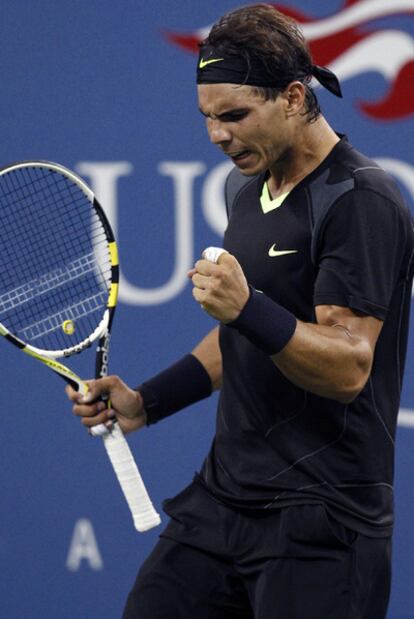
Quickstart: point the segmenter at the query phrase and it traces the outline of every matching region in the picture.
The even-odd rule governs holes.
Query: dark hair
[[[211,45],[221,53],[243,56],[249,68],[253,59],[260,61],[269,77],[276,75],[283,85],[281,88],[253,87],[257,94],[261,96],[266,100],[275,100],[281,91],[291,82],[295,80],[301,81],[305,87],[305,114],[310,122],[316,120],[320,114],[320,107],[316,96],[309,84],[311,80],[312,60],[308,46],[300,29],[294,21],[270,5],[266,4],[255,4],[237,9],[223,16],[213,25],[207,38],[203,41],[202,45]]]

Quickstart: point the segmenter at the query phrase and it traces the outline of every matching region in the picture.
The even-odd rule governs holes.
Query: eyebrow
[[[246,107],[242,107],[244,108],[233,108],[225,111],[216,116],[216,118],[220,119],[226,116],[229,116],[243,114],[247,112],[248,108]],[[207,118],[211,117],[210,115],[206,113],[199,107],[199,110],[201,114]]]

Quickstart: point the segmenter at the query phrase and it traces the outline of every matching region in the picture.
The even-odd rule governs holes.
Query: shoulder
[[[356,217],[368,224],[370,220],[379,218],[386,221],[390,218],[397,218],[408,227],[412,226],[412,218],[395,180],[374,160],[355,149],[346,139],[342,139],[335,148],[327,164],[316,177],[309,182],[309,193],[314,230],[317,237],[329,220]]]
[[[349,143],[345,136],[343,136],[314,175],[310,174],[309,183],[309,188],[312,196],[318,200],[322,199],[331,203],[335,202],[339,197],[348,192],[360,189],[374,192],[398,204],[403,204],[402,196],[395,181],[376,161],[357,150]]]
[[[387,201],[399,206],[404,207],[404,201],[397,184],[393,177],[387,172],[373,159],[360,152],[349,144],[349,147],[343,161],[339,163],[343,170],[348,172],[349,176],[354,180],[354,190],[361,190],[370,191],[382,197]]]
[[[348,181],[348,191],[342,193],[334,203],[330,215],[345,209],[348,216],[356,216],[367,225],[375,219],[380,221],[384,225],[392,220],[407,228],[412,228],[412,216],[406,204],[395,179],[374,160],[361,153],[349,145],[349,150],[343,160],[338,162],[335,174],[341,178],[347,177]]]
[[[372,159],[364,155],[345,142],[319,177],[315,179],[315,186],[310,188],[310,199],[313,222],[311,252],[313,264],[319,264],[322,257],[342,251],[349,257],[352,253],[362,264],[369,253],[374,261],[378,259],[379,254],[384,257],[388,256],[389,268],[394,261],[398,271],[398,264],[404,269],[412,254],[414,241],[413,222],[411,214],[403,199],[395,180]]]

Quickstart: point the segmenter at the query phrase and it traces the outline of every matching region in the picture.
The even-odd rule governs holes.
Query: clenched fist
[[[236,258],[227,252],[222,252],[216,263],[204,258],[197,261],[194,267],[188,274],[194,286],[192,293],[196,301],[214,318],[224,323],[229,323],[236,319],[245,305],[249,297],[249,287],[241,267]]]

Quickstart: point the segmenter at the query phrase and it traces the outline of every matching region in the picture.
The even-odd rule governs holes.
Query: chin
[[[266,165],[262,164],[264,165],[257,165],[249,167],[247,167],[243,169],[239,167],[239,170],[242,175],[247,177],[251,177],[256,176],[264,172],[268,169]]]
[[[244,164],[239,165],[235,164],[238,169],[242,175],[248,177],[252,177],[257,175],[267,170],[266,162],[262,161],[257,161],[255,162],[251,162],[250,165],[242,165]]]
[[[253,170],[249,169],[244,169],[238,168],[240,172],[243,176],[250,177],[256,176],[256,175],[260,173],[260,171]],[[237,165],[236,167],[238,167]]]

